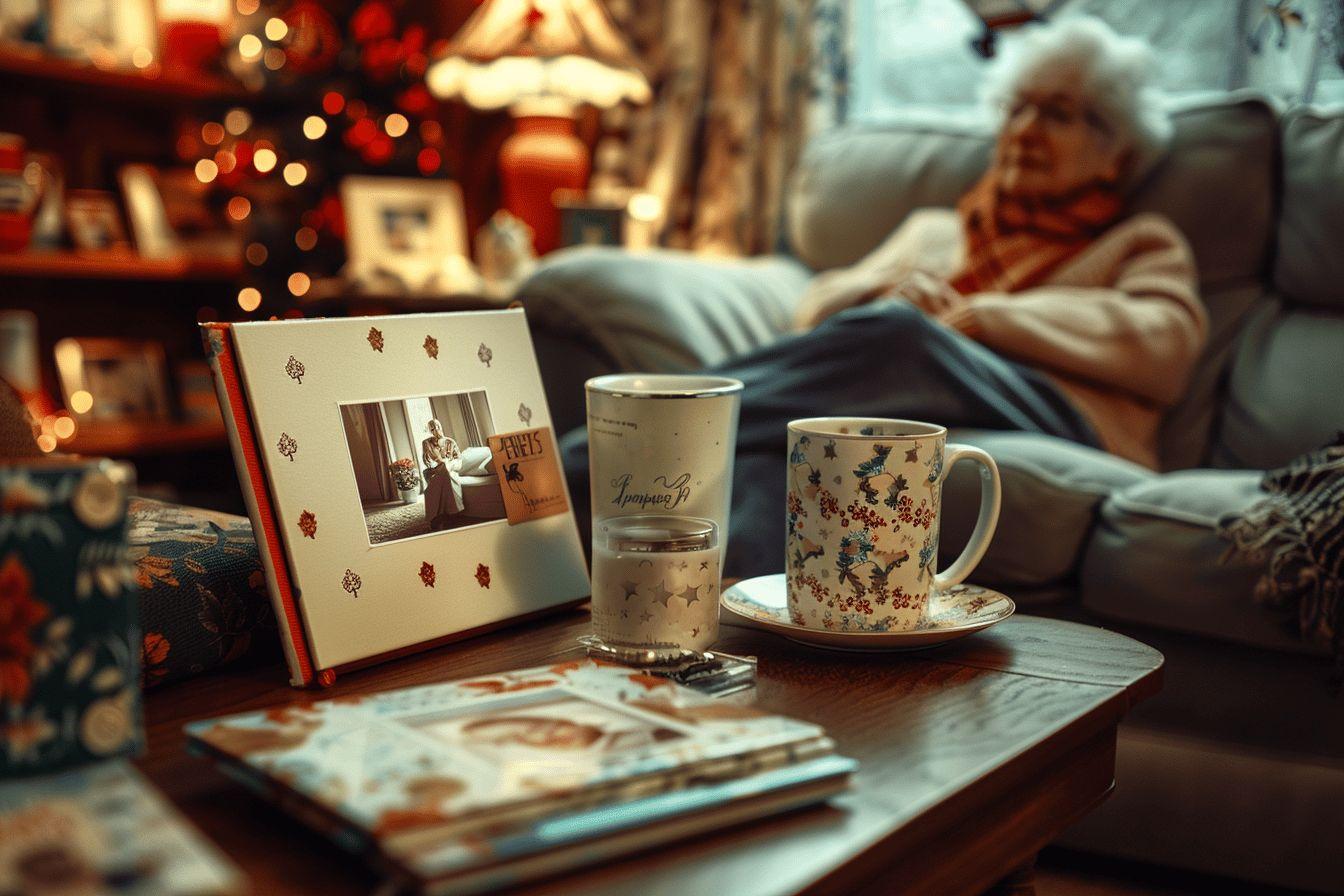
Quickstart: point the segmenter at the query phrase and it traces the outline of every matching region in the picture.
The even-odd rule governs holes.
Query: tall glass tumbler
[[[717,525],[720,548],[726,552],[734,458],[742,383],[734,379],[710,375],[616,374],[589,379],[586,384],[593,528],[596,533],[602,520],[630,515],[668,515],[709,519]]]

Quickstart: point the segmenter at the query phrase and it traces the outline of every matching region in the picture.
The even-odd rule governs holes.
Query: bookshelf
[[[24,45],[0,44],[0,129],[24,135],[31,151],[50,153],[63,174],[65,191],[91,189],[111,191],[125,207],[116,173],[124,164],[145,163],[164,168],[180,165],[174,141],[183,128],[199,128],[198,121],[217,119],[227,107],[267,105],[284,100],[275,96],[261,97],[225,75],[150,67],[143,70],[105,68]],[[52,347],[63,337],[102,337],[159,342],[168,356],[169,392],[179,393],[183,365],[202,359],[195,323],[202,315],[227,319],[238,314],[235,295],[246,266],[242,258],[221,256],[146,258],[129,249],[92,251],[66,248],[0,253],[0,281],[6,308],[31,312],[36,317],[38,358],[44,391],[61,403]],[[139,482],[153,491],[217,509],[238,510],[223,421],[180,418],[166,421],[80,421],[73,436],[58,443],[57,452],[128,459],[137,466]]]
[[[199,259],[187,257],[160,259],[146,259],[132,252],[27,251],[0,255],[0,277],[13,278],[64,280],[68,279],[166,281],[188,280],[205,281],[231,281],[243,271],[242,259],[212,258]]]
[[[163,102],[228,104],[250,102],[255,96],[235,82],[205,74],[166,72],[156,68],[144,72],[101,68],[92,64],[53,56],[43,51],[14,47],[0,48],[0,77],[24,82],[25,86],[78,94],[97,94],[99,98],[144,103]]]
[[[78,429],[72,438],[60,445],[63,451],[85,455],[123,457],[133,458],[186,453],[203,450],[222,449],[226,444],[226,433],[223,421],[216,419],[210,421],[188,422],[137,421],[117,423],[102,422],[85,424]]]

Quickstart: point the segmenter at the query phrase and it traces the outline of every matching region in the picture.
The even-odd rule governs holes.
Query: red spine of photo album
[[[207,350],[218,380],[222,409],[236,437],[234,453],[240,479],[244,489],[264,566],[269,574],[273,603],[284,630],[282,639],[296,685],[307,686],[314,682],[313,665],[299,614],[294,601],[292,585],[282,549],[274,510],[261,466],[247,403],[240,381],[229,323],[207,323],[201,325],[206,334]]]

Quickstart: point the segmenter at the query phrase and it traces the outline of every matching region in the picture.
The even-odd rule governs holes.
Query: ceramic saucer
[[[789,618],[785,574],[775,574],[741,581],[721,594],[722,623],[763,629],[804,644],[832,649],[864,651],[894,651],[923,649],[947,642],[986,628],[1011,616],[1015,610],[1014,601],[1002,594],[984,587],[968,584],[958,585],[932,595],[929,614],[918,629],[900,632],[842,632],[807,628],[794,624]]]

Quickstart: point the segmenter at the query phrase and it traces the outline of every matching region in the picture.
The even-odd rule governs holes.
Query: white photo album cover
[[[292,592],[315,670],[332,669],[580,599],[590,593],[584,555],[556,457],[552,459],[563,500],[546,515],[518,516],[506,491],[531,487],[504,463],[497,470],[490,445],[513,433],[543,433],[553,455],[554,440],[541,379],[522,310],[243,323],[228,326],[239,384],[248,407],[260,470],[268,487],[272,521],[286,560]]]

